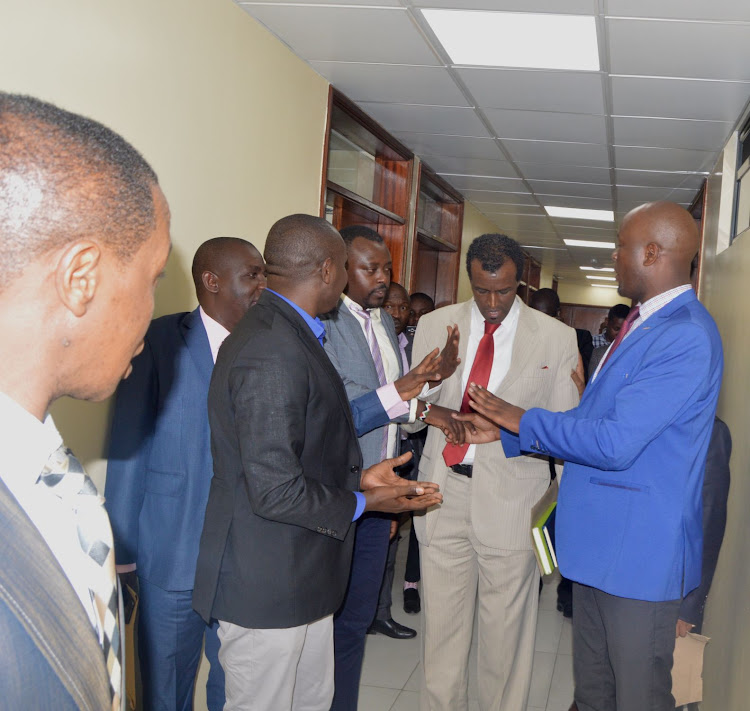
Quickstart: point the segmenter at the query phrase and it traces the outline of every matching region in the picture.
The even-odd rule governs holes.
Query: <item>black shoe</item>
[[[421,603],[418,589],[414,588],[406,588],[403,592],[404,603],[403,604],[403,608],[406,613],[415,614],[420,612],[421,608]]]
[[[417,634],[415,630],[400,624],[391,618],[387,620],[374,620],[368,630],[368,634],[382,634],[395,639],[407,639],[414,638]]]

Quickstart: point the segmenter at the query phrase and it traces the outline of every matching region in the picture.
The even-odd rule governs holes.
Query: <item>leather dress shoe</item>
[[[368,630],[368,634],[382,634],[395,639],[409,639],[416,636],[416,631],[397,622],[391,618],[387,620],[374,620]]]
[[[415,614],[420,612],[421,608],[421,603],[418,589],[414,588],[406,588],[403,592],[404,603],[403,604],[403,608],[406,613]]]

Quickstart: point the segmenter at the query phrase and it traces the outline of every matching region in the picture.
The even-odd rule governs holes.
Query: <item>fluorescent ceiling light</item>
[[[592,287],[607,288],[618,289],[619,287],[618,285],[606,284],[599,284],[595,283],[589,285]]]
[[[483,66],[596,71],[600,70],[595,18],[590,16],[435,9],[424,9],[422,13],[454,64]]]
[[[615,242],[602,242],[586,240],[570,239],[564,239],[563,241],[567,246],[578,247],[598,248],[613,249],[615,248]]]
[[[550,217],[591,220],[614,222],[614,213],[610,210],[601,210],[585,209],[550,206],[543,206]]]
[[[581,270],[588,271],[613,272],[616,271],[611,267],[599,268],[588,266],[581,266],[579,267]]]
[[[615,277],[604,276],[592,275],[587,275],[586,278],[590,280],[591,280],[617,281]]]

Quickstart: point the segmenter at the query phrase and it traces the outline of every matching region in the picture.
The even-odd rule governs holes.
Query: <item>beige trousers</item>
[[[333,616],[329,615],[311,624],[284,629],[250,629],[220,620],[218,634],[220,641],[219,659],[225,675],[226,703],[223,711],[329,711],[334,691]]]
[[[484,546],[476,539],[471,523],[471,479],[451,473],[444,489],[444,500],[430,545],[420,545],[424,612],[423,663],[425,684],[420,696],[422,711],[466,711],[468,707],[469,654],[471,646],[475,608],[478,614],[478,641],[477,674],[479,707],[481,711],[521,711],[526,709],[532,672],[537,611],[539,574],[532,551],[505,551]]]

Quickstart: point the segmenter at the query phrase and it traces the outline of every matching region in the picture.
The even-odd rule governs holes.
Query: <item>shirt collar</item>
[[[381,321],[381,310],[379,307],[375,308],[366,309],[355,302],[347,295],[343,293],[342,300],[352,314],[356,316],[359,320],[363,320],[361,313],[362,310],[366,310],[370,316],[371,321]]]
[[[682,294],[692,289],[691,284],[685,284],[662,293],[654,297],[639,305],[639,316],[638,321],[642,322],[654,314],[673,300]]]
[[[223,342],[230,333],[225,327],[206,313],[201,305],[199,311],[208,339],[213,358],[215,363],[219,349]]]
[[[326,333],[326,329],[321,320],[317,317],[314,318],[292,301],[284,296],[266,287],[266,290],[281,299],[293,308],[303,319],[310,329],[317,340],[322,344]]]
[[[50,415],[42,422],[7,395],[0,392],[0,444],[3,454],[3,462],[0,475],[12,493],[22,487],[29,487],[34,485],[51,454],[61,446],[62,439]]]

